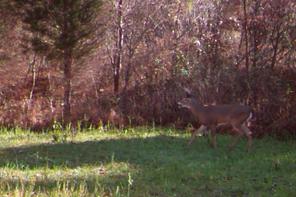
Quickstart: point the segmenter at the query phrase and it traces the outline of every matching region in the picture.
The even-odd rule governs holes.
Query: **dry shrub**
[[[97,98],[92,90],[88,90],[84,95],[76,95],[72,97],[72,124],[77,126],[78,122],[82,128],[94,127],[110,123],[118,127],[130,125],[144,125],[153,124],[165,126],[174,126],[178,128],[185,128],[189,123],[198,128],[198,123],[187,110],[177,108],[177,102],[185,96],[182,86],[191,87],[196,94],[200,98],[203,103],[208,104],[205,95],[216,95],[211,93],[211,90],[216,88],[200,89],[201,81],[196,79],[189,82],[184,80],[170,80],[162,81],[156,84],[152,84],[137,86],[129,89],[116,96],[110,91],[103,91]],[[245,102],[253,107],[255,118],[251,128],[255,136],[271,135],[284,136],[295,136],[296,126],[295,116],[296,110],[296,88],[295,71],[289,69],[282,71],[277,70],[261,73],[258,77],[258,72],[254,72],[254,75],[250,74],[250,90],[246,89],[246,76],[243,70],[228,76],[224,76],[219,84],[219,93],[216,98],[208,99],[211,102],[215,100],[217,104],[222,103]],[[61,101],[55,100],[54,105],[42,94],[36,94],[30,103],[26,98],[24,93],[16,89],[10,94],[6,94],[4,101],[2,100],[0,107],[1,114],[0,119],[2,125],[11,128],[17,126],[34,130],[50,129],[55,121],[62,121],[62,110]],[[225,132],[229,128],[221,128],[221,133]],[[235,81],[228,83],[230,77]],[[21,92],[20,97],[15,92]]]

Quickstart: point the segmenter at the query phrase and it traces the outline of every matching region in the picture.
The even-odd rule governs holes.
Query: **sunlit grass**
[[[186,144],[190,134],[172,129],[152,128],[141,127],[122,130],[105,130],[101,129],[79,132],[74,136],[68,133],[57,132],[43,133],[36,134],[18,129],[14,131],[8,131],[4,129],[0,133],[0,196],[149,196],[268,196],[272,195],[281,196],[294,196],[296,192],[296,142],[283,142],[270,138],[254,140],[254,146],[251,153],[247,153],[245,148],[246,140],[242,140],[233,152],[229,152],[227,147],[231,140],[230,136],[218,135],[218,149],[210,149],[207,140],[203,137],[198,138],[189,148]],[[59,135],[55,139],[53,135]]]

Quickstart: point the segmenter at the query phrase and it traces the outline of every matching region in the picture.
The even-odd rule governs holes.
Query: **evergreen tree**
[[[63,123],[64,127],[70,123],[71,119],[71,109],[70,100],[71,88],[72,68],[75,60],[78,60],[87,54],[96,44],[98,28],[98,24],[97,20],[100,8],[102,4],[102,0],[14,0],[11,4],[21,18],[26,28],[32,35],[29,40],[34,51],[47,57],[47,58],[58,61],[64,74]]]

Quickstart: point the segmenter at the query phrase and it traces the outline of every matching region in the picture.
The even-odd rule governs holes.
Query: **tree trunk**
[[[276,64],[277,59],[278,47],[281,35],[280,31],[280,27],[277,27],[276,37],[275,40],[275,44],[272,40],[273,49],[273,53],[271,65],[271,69],[273,70]]]
[[[249,72],[249,49],[248,34],[248,20],[247,13],[247,9],[246,5],[247,3],[246,1],[248,0],[243,0],[243,4],[244,16],[244,25],[245,41],[245,52],[246,54],[245,59],[245,63],[247,72]]]
[[[254,70],[257,66],[258,54],[259,38],[260,33],[257,28],[259,28],[259,23],[257,21],[258,13],[259,7],[260,9],[260,4],[258,0],[256,0],[254,10],[253,17],[256,19],[253,19],[252,34],[253,32],[253,53],[252,66]]]
[[[247,98],[246,102],[249,104],[250,103],[251,93],[251,89],[252,89],[250,81],[250,77],[249,72],[250,72],[249,65],[249,44],[248,27],[248,23],[247,6],[247,0],[243,0],[243,6],[244,20],[243,29],[245,37],[245,62],[246,74],[247,92]]]
[[[123,0],[118,0],[117,9],[117,33],[116,48],[114,60],[114,82],[114,93],[118,93],[120,84],[120,79],[121,61],[122,43],[123,30],[122,27],[122,6]]]
[[[73,59],[71,50],[66,50],[64,56],[64,79],[64,96],[63,115],[63,127],[64,129],[70,124],[71,120],[71,105],[70,101],[71,97],[71,87],[72,69],[72,63]]]
[[[259,10],[260,6],[260,2],[257,0],[256,0],[253,12],[253,19],[252,24],[253,22],[252,29],[253,45],[252,49],[253,47],[252,68],[253,70],[258,68],[257,67],[258,55],[259,45],[260,33],[258,30],[260,24],[257,20]],[[252,94],[252,102],[254,106],[257,106],[257,101],[258,95],[257,90],[258,88],[256,86],[251,88],[253,89],[251,90]],[[257,78],[256,75],[255,78]],[[254,79],[254,76],[253,77]]]
[[[32,69],[32,84],[30,93],[29,97],[28,108],[31,109],[32,102],[33,100],[33,96],[36,84],[36,70],[37,72],[36,63],[36,54],[34,54],[33,60],[30,66],[32,67],[29,69]]]

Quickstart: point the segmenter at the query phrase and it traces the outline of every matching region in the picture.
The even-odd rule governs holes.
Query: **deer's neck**
[[[194,100],[194,103],[193,101],[192,105],[191,109],[190,109],[193,114],[198,116],[198,115],[204,111],[204,107],[198,100]]]

